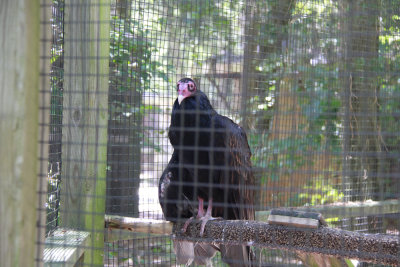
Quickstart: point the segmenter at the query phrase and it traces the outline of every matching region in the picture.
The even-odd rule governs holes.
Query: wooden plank
[[[268,218],[268,223],[271,224],[283,225],[290,226],[306,228],[318,228],[319,226],[319,220],[314,219],[310,218],[300,218],[287,216],[270,214]]]
[[[63,227],[87,231],[91,233],[89,245],[90,251],[85,252],[85,265],[99,265],[103,264],[105,193],[106,181],[106,164],[108,105],[109,26],[110,0],[79,0],[65,3],[65,31],[64,40],[65,44],[64,65],[63,118],[62,165],[63,180],[60,198],[62,202],[60,206],[61,222]]]
[[[315,206],[303,207],[299,207],[295,208],[296,211],[300,211],[315,212],[321,213],[325,219],[339,217],[339,218],[360,217],[394,213],[398,213],[400,210],[400,200],[394,200],[376,201],[369,200],[364,202],[353,202],[339,203],[327,205]],[[266,221],[270,213],[269,211],[256,211],[256,220],[261,221]]]
[[[47,238],[45,243],[44,256],[43,255],[44,266],[59,266],[72,267],[83,257],[86,246],[89,244],[90,234],[87,232],[59,229],[54,232],[52,236]]]
[[[1,20],[0,35],[0,152],[0,213],[2,218],[0,222],[0,257],[2,266],[34,266],[35,250],[37,210],[34,206],[37,202],[37,168],[39,163],[37,158],[38,144],[38,91],[39,85],[40,9],[39,0],[15,0],[13,1],[0,1],[0,16]]]

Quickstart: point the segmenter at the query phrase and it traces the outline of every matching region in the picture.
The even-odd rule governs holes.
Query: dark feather
[[[246,134],[242,128],[228,118],[217,114],[213,118],[213,125],[214,133],[213,138],[214,142],[212,145],[213,149],[212,153],[214,169],[217,170],[214,174],[215,184],[223,184],[223,194],[216,193],[215,202],[220,203],[224,209],[219,208],[215,210],[215,216],[223,217],[225,219],[233,219],[254,220],[254,196],[253,192],[254,178],[251,165],[251,152],[248,143]]]
[[[195,211],[196,207],[193,206],[191,202],[192,197],[191,190],[185,185],[185,181],[190,179],[191,176],[185,168],[179,168],[179,160],[177,151],[175,150],[170,160],[159,181],[159,200],[165,219],[169,221],[176,222],[191,217]]]

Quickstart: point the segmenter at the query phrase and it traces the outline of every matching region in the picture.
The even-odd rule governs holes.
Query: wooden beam
[[[39,163],[37,155],[38,147],[38,105],[39,89],[40,21],[40,4],[38,0],[14,0],[12,1],[0,1],[0,16],[1,20],[0,35],[0,167],[0,222],[0,257],[2,266],[34,266],[37,212],[35,207],[37,202],[37,170]]]
[[[109,28],[110,0],[78,0],[65,3],[65,35],[63,107],[62,174],[60,214],[62,227],[90,232],[89,250],[85,254],[85,265],[103,265],[104,222],[106,175],[106,164],[108,105],[109,49]]]

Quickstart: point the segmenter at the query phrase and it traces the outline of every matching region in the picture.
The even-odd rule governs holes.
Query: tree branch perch
[[[229,244],[241,244],[276,249],[283,249],[293,251],[319,254],[345,258],[357,259],[362,261],[395,265],[400,265],[400,244],[398,236],[394,236],[378,234],[366,234],[325,227],[321,227],[317,229],[297,228],[277,225],[273,225],[263,222],[235,220],[236,221],[218,220],[214,220],[207,223],[203,237],[199,236],[200,228],[200,222],[194,221],[190,223],[185,233],[180,232],[184,223],[179,223],[172,228],[172,237],[176,239],[197,241]],[[135,224],[127,225],[126,222],[119,227],[115,220],[111,222],[113,228],[132,229],[142,229],[147,228],[147,232],[162,234],[171,233],[171,224],[167,222],[163,222],[159,224]]]

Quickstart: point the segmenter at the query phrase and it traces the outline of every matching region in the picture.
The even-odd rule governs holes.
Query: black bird
[[[246,220],[254,220],[254,194],[253,190],[254,182],[250,158],[251,154],[246,135],[243,129],[227,117],[219,115],[213,108],[208,98],[198,87],[194,80],[187,78],[183,78],[177,84],[178,96],[174,104],[171,116],[171,123],[168,135],[174,150],[171,160],[161,176],[159,184],[159,199],[165,218],[170,221],[175,222],[183,220],[187,222],[184,227],[183,232],[196,213],[196,218],[202,220],[201,235],[208,220],[218,217],[229,220],[241,219]],[[221,251],[222,259],[231,266],[251,266],[252,254],[249,247],[234,245],[218,245],[201,243],[175,242],[174,245],[178,263],[183,264],[190,264],[193,260],[198,264],[210,264],[210,260],[217,250]]]

